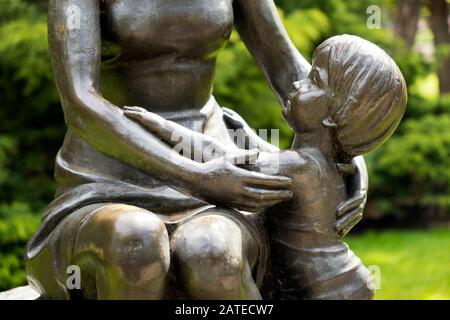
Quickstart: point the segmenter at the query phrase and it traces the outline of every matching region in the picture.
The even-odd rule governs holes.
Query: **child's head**
[[[283,113],[296,132],[304,132],[303,129],[313,129],[315,125],[330,127],[333,131],[333,136],[336,147],[343,158],[348,160],[354,157],[371,151],[387,140],[396,129],[406,109],[407,96],[406,83],[400,71],[394,61],[381,48],[359,37],[347,35],[331,37],[318,47],[314,53],[312,69],[307,79],[298,82],[298,90]]]

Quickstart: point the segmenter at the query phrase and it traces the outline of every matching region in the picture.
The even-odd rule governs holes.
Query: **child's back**
[[[370,275],[359,259],[339,237],[334,229],[336,216],[335,211],[337,205],[347,198],[344,180],[333,162],[325,158],[318,149],[304,148],[296,150],[305,162],[304,166],[288,169],[289,173],[293,180],[294,197],[289,203],[274,207],[267,212],[267,219],[271,241],[272,261],[275,273],[281,282],[280,298],[329,299],[369,299],[373,296],[373,292],[370,288]]]

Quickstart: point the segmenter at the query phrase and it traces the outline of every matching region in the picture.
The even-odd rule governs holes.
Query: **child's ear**
[[[330,116],[328,116],[328,117],[322,120],[322,124],[326,127],[333,128],[337,128],[338,126],[338,124],[337,124],[332,120]]]

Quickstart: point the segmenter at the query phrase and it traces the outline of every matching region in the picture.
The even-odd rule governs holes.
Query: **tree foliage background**
[[[439,61],[445,58],[450,50],[445,44],[440,44],[435,57],[430,60],[408,46],[405,38],[394,33],[398,4],[396,0],[364,0],[354,1],[332,0],[277,0],[277,4],[291,38],[304,56],[309,60],[315,47],[328,37],[336,34],[349,33],[361,36],[382,46],[398,63],[409,85],[409,103],[405,119],[392,139],[383,146],[366,157],[371,177],[369,202],[366,210],[370,223],[378,220],[398,221],[409,226],[420,223],[427,224],[449,220],[450,194],[450,97],[443,92],[433,96],[428,92],[435,90],[426,79],[435,79],[440,67]],[[61,144],[66,128],[52,76],[47,50],[46,19],[46,0],[0,0],[0,240],[0,291],[22,284],[25,280],[22,258],[24,245],[39,223],[41,210],[52,198],[54,190],[53,173],[54,158]],[[290,130],[282,119],[279,104],[237,34],[233,33],[230,43],[220,56],[215,87],[216,98],[223,105],[235,109],[255,128],[280,128],[282,148],[288,148],[292,137]],[[367,8],[375,3],[382,9],[382,29],[367,28]],[[420,11],[426,16],[430,14],[425,5]]]

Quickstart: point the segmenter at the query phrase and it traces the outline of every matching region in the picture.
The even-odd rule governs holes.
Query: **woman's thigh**
[[[41,249],[37,255],[30,259],[26,260],[26,267],[28,282],[45,298],[66,299],[70,299],[70,293],[67,288],[66,282],[68,278],[68,270],[73,264],[72,258],[73,244],[76,235],[80,226],[84,221],[88,220],[90,216],[94,215],[97,210],[109,204],[94,204],[88,205],[77,210],[62,220],[55,228],[48,237],[45,246]]]
[[[192,218],[177,227],[171,237],[171,244],[173,271],[179,284],[191,298],[211,299],[226,299],[230,298],[237,299],[248,297],[260,298],[255,279],[256,268],[261,261],[261,239],[254,233],[253,229],[245,219],[236,215],[241,213],[224,209],[208,209],[208,210]]]
[[[55,229],[50,236],[46,245],[36,257],[31,260],[27,261],[27,272],[32,283],[46,295],[53,298],[69,298],[75,292],[94,298],[96,288],[103,269],[109,268],[108,272],[115,268],[116,274],[131,280],[142,280],[142,267],[152,266],[153,274],[146,274],[147,278],[163,276],[169,267],[170,256],[168,235],[164,224],[158,216],[144,209],[128,205],[108,203],[92,205],[81,208],[64,219]],[[69,269],[74,271],[78,268],[81,272],[81,291],[67,291],[67,284],[69,267],[78,267]],[[112,277],[105,274],[105,281]]]
[[[212,250],[227,247],[230,251],[243,256],[253,268],[258,262],[261,247],[265,245],[262,233],[259,225],[252,225],[252,221],[248,220],[237,211],[219,208],[211,208],[179,224],[177,228],[171,233],[171,247],[173,251],[175,245],[179,245],[182,241],[184,246],[191,245],[193,249],[185,248],[190,251],[201,248],[210,249]]]

